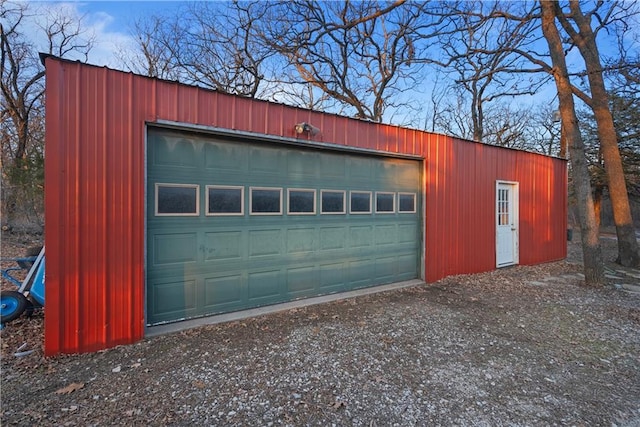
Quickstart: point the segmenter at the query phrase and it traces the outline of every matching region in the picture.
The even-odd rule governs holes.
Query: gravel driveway
[[[640,426],[640,295],[612,285],[637,283],[637,278],[618,274],[606,288],[595,289],[584,287],[576,263],[558,262],[534,267],[515,267],[478,275],[451,277],[435,283],[282,312],[231,323],[214,325],[147,339],[137,344],[96,353],[46,359],[42,357],[42,313],[16,321],[2,331],[2,425],[259,425],[329,425],[386,426],[396,425],[533,426],[541,425]],[[35,352],[20,358],[14,355],[23,343]],[[573,242],[570,262],[580,248]]]

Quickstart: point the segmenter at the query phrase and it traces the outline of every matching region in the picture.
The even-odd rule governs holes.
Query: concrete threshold
[[[412,280],[354,290],[346,292],[301,299],[272,305],[216,315],[159,325],[147,327],[145,331],[145,337],[150,337],[177,332],[205,325],[209,325],[235,321],[287,310],[315,305],[367,295],[421,285],[426,283],[418,278]]]

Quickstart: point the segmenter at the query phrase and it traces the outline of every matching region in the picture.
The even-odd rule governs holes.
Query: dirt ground
[[[2,342],[1,425],[168,425],[172,426],[201,425],[345,425],[368,426],[414,425],[515,426],[640,426],[640,295],[621,286],[638,284],[637,270],[622,270],[608,261],[609,286],[597,289],[585,287],[581,278],[579,239],[574,235],[567,260],[533,267],[520,266],[482,274],[451,277],[434,283],[267,315],[240,322],[206,326],[96,353],[43,358],[43,312],[11,322],[1,333]],[[7,235],[2,239],[2,257],[14,256],[35,243],[33,238]],[[617,241],[609,235],[602,238],[605,258],[614,259]]]

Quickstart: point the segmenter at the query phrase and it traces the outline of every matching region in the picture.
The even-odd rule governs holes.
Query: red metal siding
[[[556,159],[535,154],[458,140],[438,135],[432,135],[430,143],[424,147],[426,176],[425,255],[425,280],[430,283],[448,275],[482,272],[495,269],[495,193],[496,181],[513,181],[519,183],[519,264],[533,264],[566,258],[567,197],[566,186],[566,162]]]
[[[294,124],[304,121],[322,129],[318,135],[302,138],[327,143],[421,156],[424,160],[425,210],[425,280],[431,282],[448,275],[487,271],[495,268],[495,180],[519,181],[520,201],[520,264],[531,264],[560,259],[566,257],[566,162],[534,154],[484,145],[420,131],[373,123],[232,96],[178,84],[49,57],[46,61],[46,200],[47,289],[45,327],[45,349],[47,354],[86,352],[137,341],[144,336],[145,141],[145,123],[162,120],[294,138]]]
[[[106,69],[87,67],[72,63],[51,61],[47,61],[47,112],[46,123],[48,159],[45,166],[46,202],[47,287],[45,331],[45,348],[47,353],[95,351],[107,347],[140,339],[144,333],[143,301],[144,219],[144,118],[132,106],[132,75],[108,73]]]

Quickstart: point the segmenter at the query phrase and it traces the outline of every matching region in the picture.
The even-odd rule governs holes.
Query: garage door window
[[[288,213],[296,215],[312,215],[316,213],[316,191],[312,189],[288,189]]]
[[[333,190],[321,190],[321,210],[322,214],[345,214],[345,191]]]
[[[355,214],[367,214],[371,213],[371,192],[351,191],[350,194],[350,213]]]
[[[155,186],[155,214],[158,216],[199,216],[199,186],[190,184],[171,184],[157,183]]]
[[[244,214],[244,187],[238,186],[207,186],[207,215],[222,216],[240,216]]]
[[[415,193],[398,193],[398,199],[399,209],[398,209],[400,213],[416,213],[416,202],[415,204],[416,197]]]
[[[395,193],[378,192],[376,195],[376,213],[394,213],[395,209]]]
[[[252,215],[282,215],[282,188],[250,187],[250,211]]]

